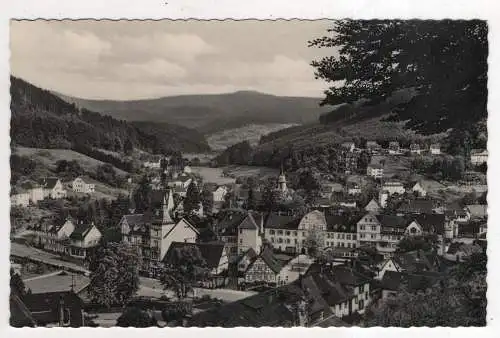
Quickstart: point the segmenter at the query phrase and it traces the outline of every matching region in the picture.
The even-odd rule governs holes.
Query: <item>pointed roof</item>
[[[240,229],[258,230],[259,228],[254,218],[250,212],[248,212],[247,216],[241,223],[238,227]]]

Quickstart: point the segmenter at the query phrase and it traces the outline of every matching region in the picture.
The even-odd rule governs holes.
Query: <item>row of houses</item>
[[[40,180],[37,184],[29,183],[22,184],[18,192],[11,195],[11,204],[13,205],[26,207],[31,204],[35,204],[47,198],[56,199],[66,198],[67,192],[64,185],[60,179],[56,177],[51,177]],[[80,177],[79,177],[70,182],[71,189],[75,192],[80,193],[91,194],[95,192],[95,184],[86,182]]]
[[[428,149],[424,149],[419,143],[411,143],[408,150],[401,148],[399,142],[395,141],[389,142],[387,149],[385,149],[389,154],[396,155],[402,154],[406,151],[408,151],[412,154],[421,154],[427,152],[433,155],[441,155],[441,148],[440,144],[436,143],[430,145]],[[384,150],[382,146],[375,141],[367,141],[364,148],[372,154],[379,154]],[[358,152],[363,149],[357,149],[354,142],[345,142],[341,144],[342,148],[350,152]]]
[[[44,219],[39,223],[28,227],[27,230],[32,234],[32,244],[47,251],[71,256],[79,259],[83,259],[87,258],[92,249],[98,246],[102,238],[102,234],[96,226],[92,223],[77,222],[69,218],[62,221],[48,219]]]

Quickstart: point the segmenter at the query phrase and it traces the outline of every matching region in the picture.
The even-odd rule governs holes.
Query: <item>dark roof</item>
[[[393,256],[393,260],[406,272],[429,271],[437,270],[434,265],[435,261],[435,254],[425,252],[421,250],[416,250],[409,252],[401,253],[397,253]]]
[[[271,248],[267,247],[260,253],[262,254],[259,255],[262,259],[268,266],[268,267],[276,273],[280,272],[283,266],[282,264],[283,262],[275,257],[275,256]]]
[[[223,211],[222,213],[222,217],[217,223],[217,227],[219,231],[226,230],[224,231],[233,230],[235,231],[238,227],[248,215],[245,211],[241,210],[232,210],[228,211]]]
[[[11,293],[9,301],[10,307],[10,319],[9,321],[11,326],[19,328],[22,327],[36,327],[36,322],[32,314],[21,299],[15,294]]]
[[[74,231],[71,233],[70,238],[76,240],[83,240],[94,226],[93,224],[76,224],[75,227]]]
[[[252,217],[252,213],[249,212],[242,222],[240,224],[238,227],[240,229],[244,229],[259,230],[259,227],[256,222],[253,216]]]
[[[444,232],[445,215],[443,214],[422,213],[414,216],[413,218],[418,224],[422,226],[424,232],[434,232],[438,234],[443,234]]]
[[[194,314],[189,322],[189,326],[205,327],[210,326],[237,327],[290,327],[298,324],[296,318],[295,308],[298,303],[302,301],[306,302],[311,313],[318,313],[323,312],[323,316],[330,317],[331,311],[321,295],[314,281],[304,278],[287,285],[254,295],[238,301],[223,305],[223,306]]]
[[[380,215],[374,215],[383,227],[401,228],[405,228],[408,224],[407,219],[406,221],[405,217],[393,215],[382,214]]]
[[[299,224],[302,219],[302,216],[290,215],[283,215],[276,213],[269,213],[264,223],[264,228],[281,229],[297,229]]]
[[[65,292],[56,292],[33,294],[28,294],[23,297],[23,301],[32,314],[38,325],[42,325],[59,322],[61,300],[64,301],[64,306],[70,309],[70,314],[71,326],[78,327],[83,325],[83,315],[82,311],[83,307],[83,301],[72,291]]]
[[[388,271],[384,273],[383,278],[381,282],[381,288],[387,290],[396,291],[400,290],[403,284],[407,287],[409,291],[422,291],[427,289],[431,287],[444,278],[444,275],[437,273],[410,273],[402,272]]]
[[[201,255],[204,259],[209,269],[217,268],[222,257],[224,253],[224,243],[222,242],[195,243],[172,242],[165,256],[163,261],[168,264],[173,258],[173,252],[178,249],[189,247],[197,247],[199,250]]]
[[[358,219],[347,214],[338,215],[334,215],[327,214],[325,217],[327,225],[327,231],[334,232],[356,232],[356,222]]]
[[[313,279],[320,291],[322,296],[328,304],[331,307],[346,301],[347,300],[352,297],[353,294],[352,291],[345,286],[321,273],[313,273],[308,277]]]
[[[357,285],[361,285],[370,281],[369,277],[364,276],[350,268],[342,265],[333,266],[331,270],[331,278],[337,281],[341,284],[354,286]]]
[[[42,180],[41,181],[41,185],[46,189],[53,189],[59,180],[59,178],[55,177],[48,177],[50,178],[46,178]]]
[[[433,213],[433,209],[436,208],[436,202],[432,200],[428,199],[414,199],[412,200],[408,200],[402,203],[398,209],[400,211],[406,212],[421,213]]]

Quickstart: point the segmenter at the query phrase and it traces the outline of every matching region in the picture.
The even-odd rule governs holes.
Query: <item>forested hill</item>
[[[133,124],[81,108],[81,109],[46,90],[41,89],[21,79],[11,76],[11,140],[17,144],[28,147],[47,148],[70,148],[81,147],[98,148],[122,152],[127,147],[133,147],[152,152],[169,152],[173,151],[196,152],[210,151],[208,144],[202,135],[195,131],[188,128],[165,123],[159,124],[153,124],[146,122]]]
[[[77,106],[111,115],[111,116],[129,121],[135,121],[140,120],[156,122],[170,122],[193,128],[207,135],[220,131],[239,127],[250,124],[281,123],[305,123],[316,121],[321,114],[330,111],[328,107],[319,107],[320,99],[308,97],[290,97],[278,96],[251,91],[239,91],[234,93],[218,94],[210,94],[171,96],[159,98],[128,101],[94,100],[89,100],[65,96],[61,94],[56,94],[69,102],[75,103]]]

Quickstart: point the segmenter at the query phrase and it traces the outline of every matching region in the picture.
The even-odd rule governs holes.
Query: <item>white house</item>
[[[81,177],[77,177],[72,183],[72,188],[74,192],[89,194],[94,193],[95,191],[95,184],[91,183],[85,183],[85,182]]]
[[[347,193],[350,195],[356,195],[361,194],[362,191],[360,185],[354,182],[349,182],[347,185]]]
[[[227,187],[225,186],[218,186],[212,193],[213,202],[216,203],[221,203],[225,201],[225,197],[228,191]]]
[[[68,252],[70,256],[83,259],[86,258],[89,253],[89,249],[96,247],[99,243],[102,237],[101,233],[93,223],[87,224],[80,223],[74,227],[73,232],[69,235],[70,243],[69,247]]]
[[[369,164],[367,167],[367,176],[370,176],[377,179],[383,178],[384,174],[384,170],[382,166],[378,164]]]
[[[386,191],[390,194],[388,195],[399,194],[401,195],[405,193],[405,189],[403,184],[401,182],[397,182],[393,181],[392,182],[388,182],[384,183],[381,190],[384,191]]]
[[[488,151],[484,149],[472,149],[471,152],[470,159],[472,164],[475,165],[480,165],[484,163],[487,163],[488,159]]]
[[[422,197],[425,197],[427,194],[427,192],[423,186],[424,185],[420,182],[416,182],[411,188],[411,190],[412,192],[417,194]]]
[[[11,200],[11,204],[15,206],[21,206],[26,207],[29,205],[30,201],[30,194],[26,192],[24,193],[22,193],[14,194],[10,196]]]
[[[256,252],[260,252],[262,247],[261,229],[255,220],[252,214],[249,212],[245,218],[238,227],[238,253],[240,254],[245,252],[251,248]]]
[[[49,177],[51,178],[46,178],[42,180],[40,185],[43,189],[43,192],[44,198],[50,197],[52,199],[56,199],[65,198],[67,193],[66,192],[62,183],[59,179],[54,177]]]
[[[396,155],[401,153],[399,142],[395,141],[389,143],[388,152],[390,154]]]
[[[341,147],[346,150],[350,152],[353,152],[355,148],[355,146],[354,142],[345,142],[341,144]]]
[[[410,145],[410,153],[413,154],[421,154],[422,150],[419,144],[415,143],[411,144]]]
[[[381,209],[380,205],[378,203],[375,199],[373,199],[364,207],[365,211],[369,212],[378,213]]]
[[[440,155],[441,153],[441,151],[440,144],[431,144],[430,147],[430,151],[431,155]]]

